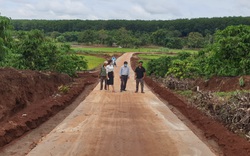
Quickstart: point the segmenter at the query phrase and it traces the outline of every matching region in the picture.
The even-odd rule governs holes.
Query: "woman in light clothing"
[[[109,91],[109,87],[111,84],[112,88],[112,92],[115,92],[114,87],[114,65],[112,64],[112,60],[109,60],[108,63],[107,67],[106,65],[107,80],[107,88]]]

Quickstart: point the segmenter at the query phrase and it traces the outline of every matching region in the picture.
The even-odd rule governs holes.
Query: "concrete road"
[[[116,92],[101,90],[99,84],[91,93],[70,115],[49,134],[41,140],[38,144],[27,156],[179,156],[210,156],[215,155],[195,134],[176,117],[164,103],[160,100],[145,86],[145,93],[134,93],[135,89],[135,85],[134,74],[132,70],[127,86],[127,92],[119,92],[120,88],[119,70],[125,60],[129,62],[132,53],[126,53],[117,60],[118,67],[115,68],[115,86]]]

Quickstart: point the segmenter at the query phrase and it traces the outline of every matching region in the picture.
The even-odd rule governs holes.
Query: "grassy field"
[[[157,59],[164,56],[172,56],[168,54],[140,54],[137,56],[141,59],[146,60]]]
[[[128,48],[108,47],[90,47],[76,46],[72,46],[72,49],[76,52],[83,53],[85,57],[85,58],[88,62],[88,70],[94,69],[95,68],[104,62],[104,59],[96,56],[88,55],[89,54],[98,54],[102,53],[103,54],[107,54],[111,56],[115,53],[135,52],[142,52],[146,54],[140,54],[138,55],[140,59],[144,62],[142,66],[147,67],[147,63],[152,59],[156,59],[165,56],[173,56],[173,53],[186,52],[195,53],[198,51],[194,50],[187,50],[171,49],[159,47],[151,48],[137,48],[139,49],[133,48]],[[160,52],[163,54],[152,54],[155,52]]]
[[[73,50],[79,52],[95,53],[105,52],[106,53],[115,53],[119,52],[119,53],[123,52],[121,53],[130,52],[148,52],[152,50],[157,50],[157,49],[141,48],[137,49],[131,48],[120,48],[104,47],[72,47]]]
[[[157,48],[127,48],[109,47],[86,47],[76,46],[72,46],[72,48],[75,52],[90,53],[116,53],[135,52],[161,52],[172,53],[187,52],[194,53],[198,51],[196,50],[187,50],[171,49],[159,47]]]
[[[91,70],[97,67],[102,64],[104,64],[102,63],[106,60],[104,58],[88,55],[83,55],[88,62],[87,65],[88,63],[88,70]]]
[[[187,52],[193,54],[198,52],[198,50],[182,49],[170,49],[170,52],[177,53],[183,52]]]

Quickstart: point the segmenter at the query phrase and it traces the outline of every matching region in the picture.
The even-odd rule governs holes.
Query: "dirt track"
[[[129,61],[132,54],[127,52],[117,60],[118,66],[115,71],[115,81],[116,93],[105,91],[99,91],[99,84],[93,91],[68,117],[49,134],[28,154],[29,156],[60,155],[77,155],[81,156],[86,155],[137,155],[135,156],[146,155],[203,155],[214,155],[212,151],[186,126],[172,113],[166,105],[162,102],[146,87],[145,94],[139,93],[134,93],[135,85],[133,78],[133,72],[131,72],[131,79],[129,79],[126,92],[118,93],[120,83],[118,73],[123,61]]]

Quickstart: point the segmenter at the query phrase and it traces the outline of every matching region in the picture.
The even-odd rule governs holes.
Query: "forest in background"
[[[47,35],[61,42],[74,42],[83,43],[88,45],[99,44],[110,46],[118,45],[122,47],[137,47],[149,45],[154,45],[177,49],[188,48],[202,48],[211,43],[213,38],[212,35],[218,30],[224,30],[227,26],[246,25],[250,25],[250,17],[218,17],[214,18],[205,18],[187,19],[165,20],[153,20],[149,21],[141,20],[10,20],[13,27],[17,32],[24,31],[29,31],[35,29],[42,30]]]

